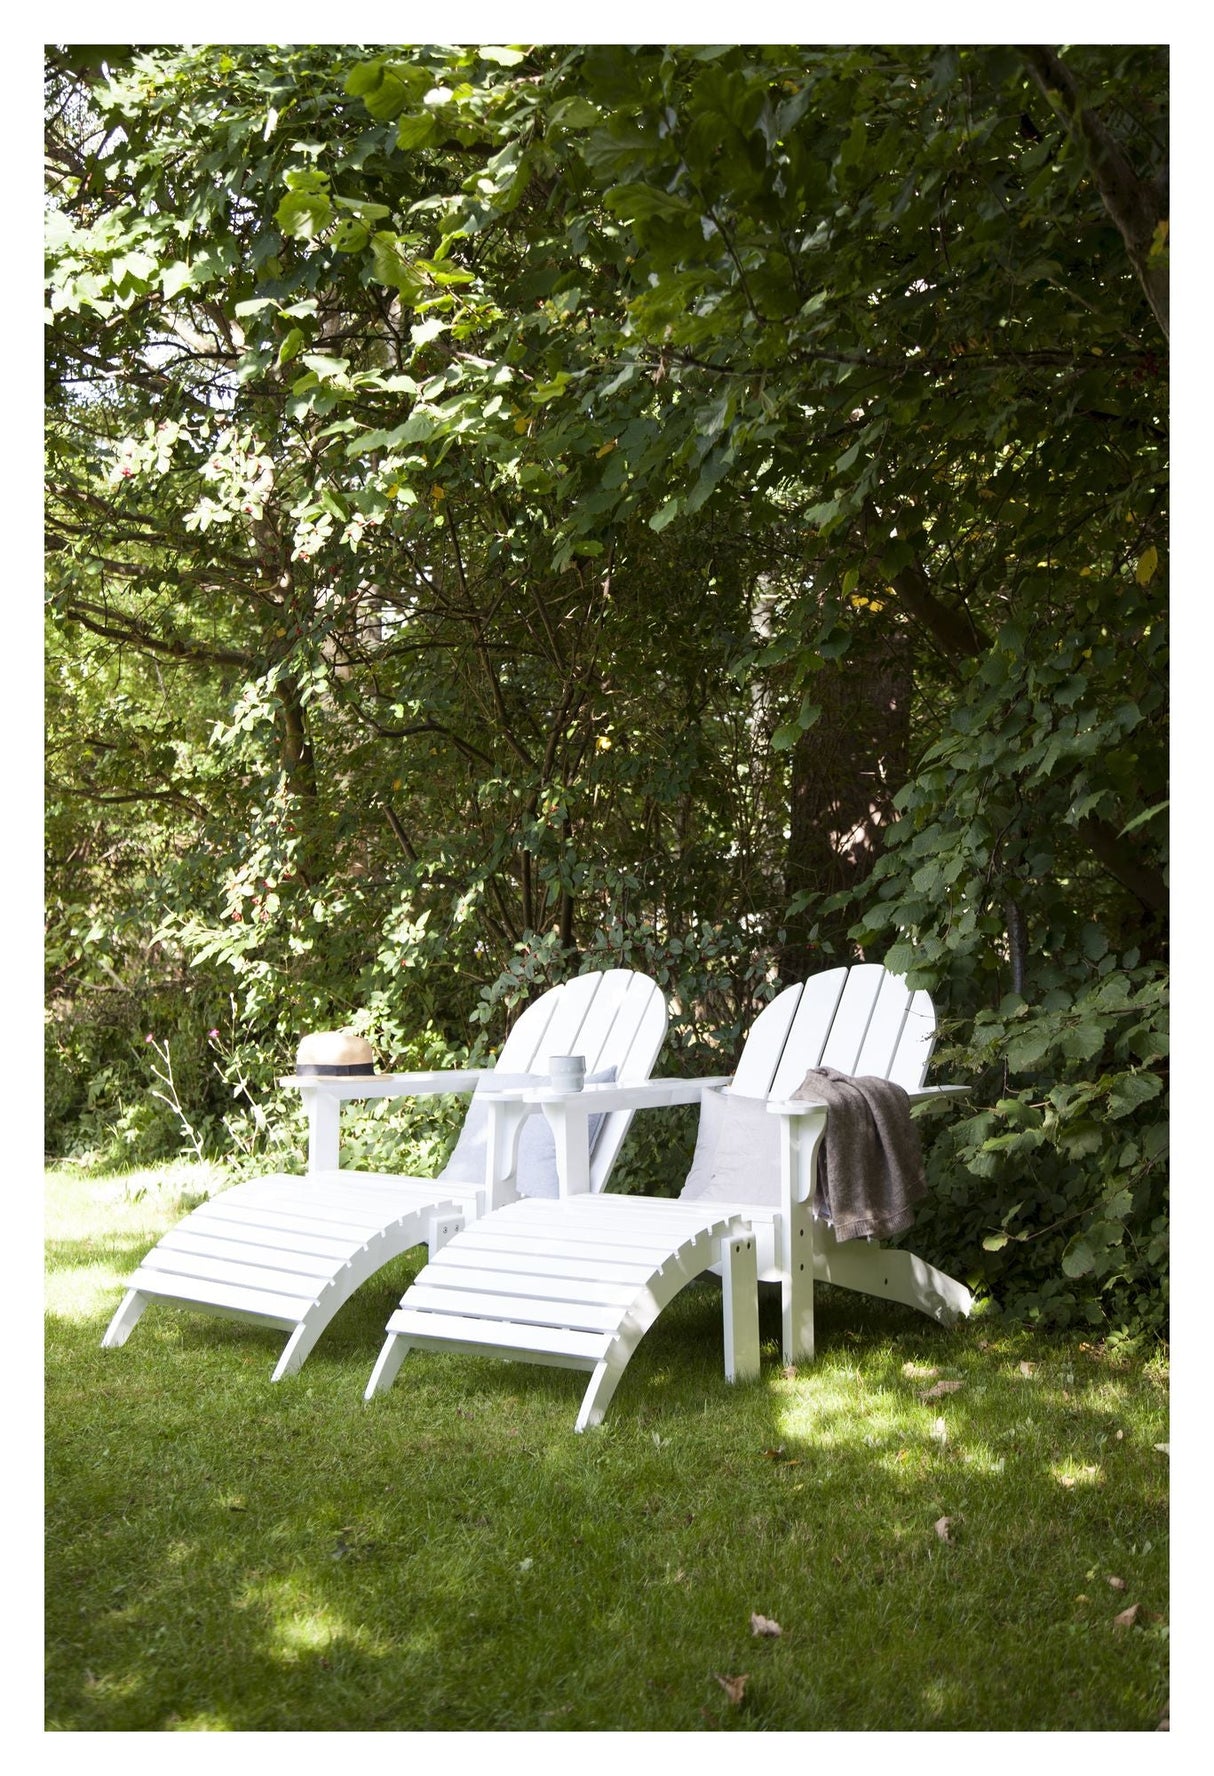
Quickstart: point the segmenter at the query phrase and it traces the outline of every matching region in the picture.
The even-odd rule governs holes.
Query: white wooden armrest
[[[482,1080],[490,1081],[493,1076],[493,1069],[452,1070],[338,1077],[289,1075],[279,1079],[278,1084],[316,1093],[326,1099],[340,1101],[369,1098],[383,1099],[401,1096],[471,1093]]]
[[[279,1079],[280,1086],[298,1088],[308,1112],[309,1126],[308,1172],[339,1170],[339,1131],[341,1106],[344,1101],[455,1093],[470,1094],[481,1081],[493,1078],[493,1069],[453,1069],[442,1071],[337,1077],[289,1075]]]
[[[921,1088],[907,1093],[911,1106],[969,1093],[972,1089],[969,1085],[943,1085]],[[769,1113],[782,1116],[799,1116],[827,1107],[818,1101],[798,1099],[768,1102],[767,1109]]]
[[[584,1104],[588,1115],[616,1111],[699,1103],[705,1091],[728,1086],[731,1076],[712,1076],[692,1079],[653,1079],[636,1083],[588,1085],[578,1092],[550,1086],[525,1088],[517,1093],[510,1091],[494,1095],[508,1100],[517,1096],[528,1102],[542,1106],[561,1105],[571,1109]]]

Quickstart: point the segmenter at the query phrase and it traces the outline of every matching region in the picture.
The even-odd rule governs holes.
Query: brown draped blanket
[[[872,1076],[852,1077],[828,1067],[811,1069],[791,1098],[825,1104],[829,1107],[825,1136],[819,1152],[814,1211],[831,1223],[839,1242],[861,1237],[888,1239],[908,1229],[914,1221],[913,1204],[925,1196],[926,1186],[919,1135],[910,1115],[908,1094],[900,1085]]]

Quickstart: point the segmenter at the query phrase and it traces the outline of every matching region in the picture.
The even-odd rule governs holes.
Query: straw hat
[[[343,1077],[371,1075],[375,1072],[373,1050],[364,1039],[348,1032],[322,1032],[306,1035],[300,1043],[296,1055],[295,1075],[301,1077]]]

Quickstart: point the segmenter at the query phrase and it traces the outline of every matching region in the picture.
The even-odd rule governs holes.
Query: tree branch
[[[1047,102],[1082,145],[1091,175],[1107,211],[1122,235],[1130,260],[1166,340],[1169,336],[1169,277],[1166,251],[1161,250],[1160,227],[1168,218],[1168,194],[1166,173],[1151,181],[1140,178],[1097,112],[1084,105],[1072,74],[1053,49],[1045,46],[1016,46]]]

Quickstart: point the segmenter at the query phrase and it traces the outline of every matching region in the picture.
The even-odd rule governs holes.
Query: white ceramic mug
[[[580,1055],[552,1055],[548,1059],[549,1074],[552,1085],[570,1091],[582,1091],[586,1069],[585,1057]]]

